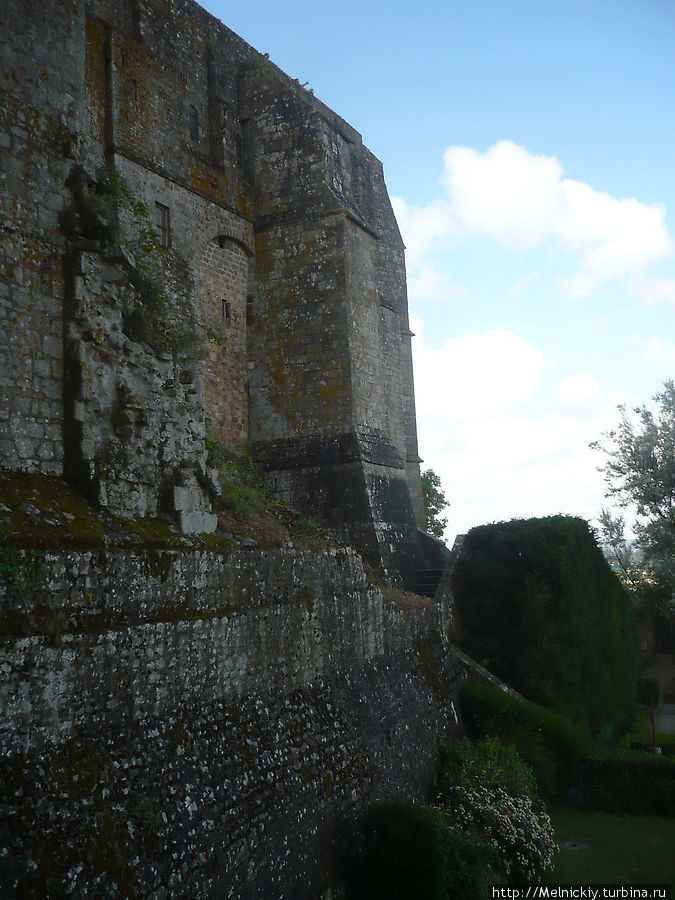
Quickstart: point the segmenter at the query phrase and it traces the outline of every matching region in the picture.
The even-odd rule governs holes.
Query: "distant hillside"
[[[527,697],[565,715],[598,735],[612,730],[634,703],[638,666],[638,633],[629,595],[607,563],[586,521],[578,518],[560,516],[514,521],[475,528],[468,533],[452,579],[460,627],[457,641],[464,650]]]

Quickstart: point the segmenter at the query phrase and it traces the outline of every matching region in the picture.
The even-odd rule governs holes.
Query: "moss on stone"
[[[0,573],[15,592],[29,594],[34,586],[41,558],[30,552],[124,548],[146,548],[157,553],[146,556],[150,574],[162,574],[168,564],[161,551],[170,550],[180,551],[203,550],[228,554],[237,546],[232,537],[221,533],[183,536],[167,517],[122,518],[94,509],[79,492],[58,477],[39,474],[0,469]]]
[[[105,527],[102,520],[87,503],[82,496],[60,479],[54,476],[0,469],[0,525],[6,546],[43,550],[67,548],[71,549],[104,547],[107,543]]]

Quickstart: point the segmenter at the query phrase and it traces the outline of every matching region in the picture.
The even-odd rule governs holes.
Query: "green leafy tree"
[[[606,496],[614,499],[620,507],[632,509],[637,517],[633,528],[634,544],[626,539],[624,519],[603,509],[600,519],[601,537],[628,584],[637,591],[659,584],[664,600],[665,611],[671,617],[675,612],[675,382],[669,380],[664,383],[664,389],[653,397],[656,404],[655,412],[645,406],[635,408],[631,418],[623,405],[619,407],[621,415],[617,428],[602,434],[604,440],[591,443],[591,447],[606,453],[606,462],[599,470],[604,472],[607,486]]]
[[[421,472],[422,492],[425,512],[426,530],[437,537],[442,537],[444,530],[447,525],[447,518],[438,516],[449,504],[442,489],[440,477],[430,468]]]

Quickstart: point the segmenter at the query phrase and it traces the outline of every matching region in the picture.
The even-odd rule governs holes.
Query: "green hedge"
[[[459,691],[460,708],[467,728],[473,736],[495,735],[504,742],[513,744],[523,758],[533,769],[542,794],[549,800],[567,801],[571,795],[584,806],[609,812],[632,814],[644,813],[672,815],[675,805],[675,756],[634,749],[589,750],[588,734],[564,717],[524,700],[513,697],[491,683],[475,678],[470,678],[461,683]],[[673,746],[672,736],[661,736],[668,750]]]
[[[440,745],[438,781],[437,785],[439,797],[443,798],[453,788],[458,786],[470,789],[478,787],[484,787],[492,789],[500,788],[512,795],[525,795],[533,797],[537,794],[536,778],[530,766],[525,763],[512,744],[503,744],[497,737],[486,737],[478,741],[462,740]]]
[[[608,565],[586,521],[575,517],[558,516],[547,518],[511,521],[472,529],[467,536],[453,573],[452,587],[460,626],[456,638],[461,648],[529,699],[564,715],[603,738],[620,728],[633,713],[638,669],[638,628],[628,593]]]
[[[422,806],[403,800],[387,800],[373,803],[361,818],[350,857],[345,864],[343,873],[348,900],[418,900],[423,897],[427,900],[486,900],[489,896],[488,885],[495,880],[489,865],[495,856],[493,848],[451,828],[441,813],[435,808]]]
[[[478,738],[488,735],[498,736],[502,742],[514,745],[521,756],[534,771],[541,792],[548,799],[565,800],[579,759],[585,753],[589,743],[587,731],[572,723],[565,717],[530,702],[510,695],[495,685],[478,678],[468,678],[459,685],[459,700],[464,722],[471,735]]]
[[[653,752],[653,742],[651,738],[646,739],[637,735],[631,735],[626,736],[621,742],[623,746],[629,749]],[[675,757],[675,734],[656,734],[656,745],[660,747],[663,755]]]
[[[648,752],[621,748],[617,750],[597,751],[581,760],[578,769],[582,803],[586,806],[610,812],[628,814],[649,814],[672,815],[675,808],[675,758]]]

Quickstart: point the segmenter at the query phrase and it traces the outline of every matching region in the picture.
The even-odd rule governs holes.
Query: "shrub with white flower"
[[[452,827],[460,828],[494,847],[497,854],[496,874],[503,875],[508,882],[514,883],[539,880],[544,873],[552,867],[554,854],[558,851],[550,819],[542,805],[525,795],[512,796],[500,788],[466,787],[454,787],[446,796],[441,808]]]

